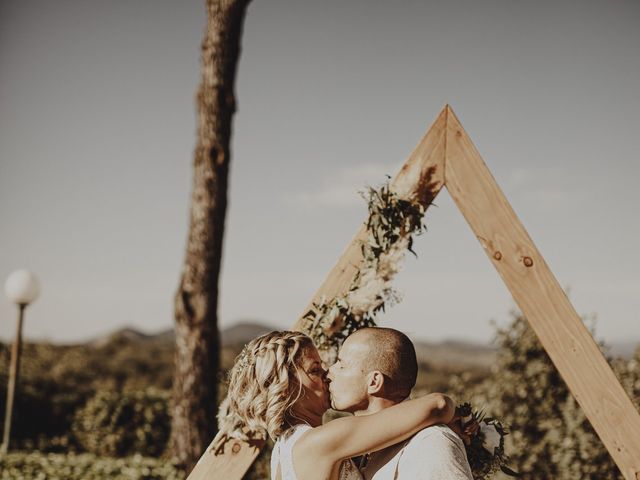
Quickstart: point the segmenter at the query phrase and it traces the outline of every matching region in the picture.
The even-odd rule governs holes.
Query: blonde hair
[[[229,376],[229,387],[226,401],[222,404],[218,415],[220,430],[228,436],[245,439],[257,435],[264,436],[265,430],[274,441],[287,430],[293,417],[291,408],[302,394],[302,386],[298,370],[302,351],[307,347],[313,346],[312,340],[306,335],[299,332],[285,331],[275,331],[257,338],[248,343],[237,358]]]

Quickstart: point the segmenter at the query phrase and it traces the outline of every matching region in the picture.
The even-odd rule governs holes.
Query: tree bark
[[[179,465],[190,470],[216,433],[217,388],[220,351],[220,342],[217,324],[218,282],[221,263],[226,208],[232,122],[235,106],[234,86],[240,50],[240,41],[245,13],[250,0],[206,0],[207,24],[202,45],[202,76],[197,95],[198,120],[197,139],[194,155],[194,173],[190,212],[190,224],[184,266],[175,299],[176,345],[172,417],[171,445],[172,453]]]

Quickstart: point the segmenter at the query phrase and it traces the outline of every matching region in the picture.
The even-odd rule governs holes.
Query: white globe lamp
[[[12,347],[11,356],[10,373],[9,377],[3,437],[3,441],[0,448],[0,452],[6,454],[9,446],[13,406],[15,393],[18,380],[21,345],[22,324],[25,310],[28,305],[36,300],[39,294],[39,283],[35,275],[27,270],[21,269],[10,274],[5,283],[5,294],[10,301],[18,306],[18,319],[17,324],[16,337]]]
[[[21,269],[10,274],[5,283],[5,294],[10,301],[18,305],[27,305],[35,301],[39,294],[39,283],[35,275],[27,270]]]

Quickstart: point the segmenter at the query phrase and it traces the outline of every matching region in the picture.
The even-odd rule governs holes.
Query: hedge
[[[182,480],[185,476],[184,472],[177,469],[167,460],[140,456],[136,455],[130,457],[118,458],[100,457],[90,454],[45,454],[37,452],[24,453],[20,452],[15,452],[0,457],[0,480],[100,480],[107,478],[114,480]]]

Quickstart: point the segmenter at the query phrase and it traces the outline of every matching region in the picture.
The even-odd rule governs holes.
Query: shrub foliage
[[[169,436],[170,417],[169,410],[169,393],[152,387],[141,391],[118,392],[108,391],[98,391],[94,397],[90,399],[84,407],[77,411],[72,426],[72,432],[78,443],[85,451],[102,456],[120,456],[138,453],[147,456],[159,456],[164,452]]]
[[[527,480],[547,479],[570,480],[623,479],[621,474],[570,392],[533,331],[522,316],[514,314],[514,319],[510,326],[498,331],[496,340],[498,348],[497,360],[486,380],[470,389],[463,376],[453,378],[450,386],[452,395],[464,398],[473,398],[474,405],[484,405],[487,413],[500,419],[512,432],[506,439],[506,449],[511,460],[511,465]],[[635,405],[640,405],[640,348],[631,360],[618,359],[612,362],[612,367]]]
[[[30,453],[13,453],[0,457],[0,480],[102,480],[106,478],[114,480],[182,480],[185,476],[184,472],[176,469],[168,461],[138,456],[118,458],[97,457],[91,454],[46,454],[38,452]]]

